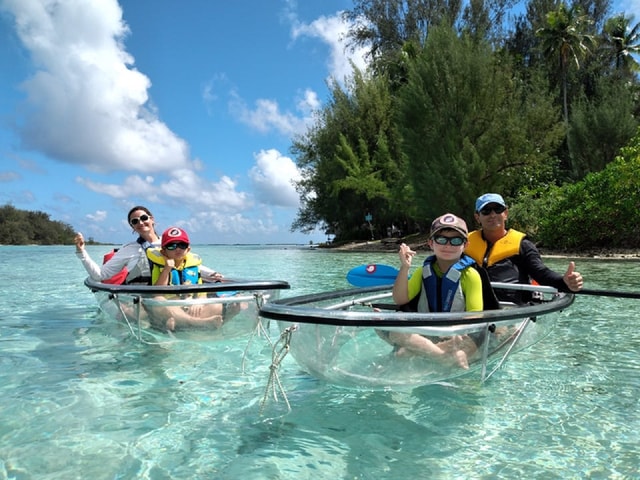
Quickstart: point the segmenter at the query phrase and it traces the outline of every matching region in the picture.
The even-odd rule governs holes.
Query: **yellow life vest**
[[[200,255],[189,252],[185,257],[184,261],[178,266],[173,269],[170,276],[170,285],[193,284],[198,284],[202,283],[199,272],[199,267],[202,262]],[[166,264],[166,259],[162,254],[160,248],[155,247],[147,249],[147,257],[152,263],[152,270],[151,274],[152,280],[152,285],[155,284]]]
[[[483,238],[481,230],[477,230],[470,233],[468,237],[468,244],[465,253],[474,259],[477,264],[487,268],[505,259],[519,254],[521,241],[526,237],[526,234],[509,228],[506,235],[490,246],[487,241]]]

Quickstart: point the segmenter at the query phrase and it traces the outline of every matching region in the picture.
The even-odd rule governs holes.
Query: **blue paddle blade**
[[[349,283],[357,287],[366,287],[386,285],[393,285],[399,270],[392,266],[377,264],[370,264],[356,267],[349,271],[346,278]]]

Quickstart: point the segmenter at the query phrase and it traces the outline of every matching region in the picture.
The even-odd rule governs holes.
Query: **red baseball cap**
[[[183,242],[189,244],[190,242],[188,235],[185,231],[177,227],[169,227],[162,235],[161,244],[163,248],[170,243],[174,243]]]

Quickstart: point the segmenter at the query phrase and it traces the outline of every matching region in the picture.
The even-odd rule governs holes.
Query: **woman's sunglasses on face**
[[[499,214],[503,213],[506,209],[507,208],[501,205],[496,205],[490,206],[492,205],[482,208],[480,211],[481,214],[486,216],[490,214],[493,212],[497,214]]]
[[[445,245],[449,243],[453,246],[459,246],[464,244],[466,240],[462,237],[458,237],[434,236],[433,239],[434,242],[439,245]]]
[[[133,226],[137,225],[140,222],[144,222],[148,220],[149,220],[150,217],[148,215],[144,214],[139,217],[130,219],[130,224]]]
[[[163,247],[167,250],[172,251],[178,248],[182,250],[186,250],[189,246],[189,244],[184,242],[178,242],[174,243],[171,243]]]

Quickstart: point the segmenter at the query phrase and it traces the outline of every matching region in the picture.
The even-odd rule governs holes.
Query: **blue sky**
[[[327,78],[344,79],[350,72],[349,60],[364,68],[363,52],[349,52],[342,41],[348,26],[343,23],[338,12],[352,7],[352,0],[187,0],[0,0],[0,206],[9,203],[20,209],[44,211],[98,241],[121,243],[133,238],[125,216],[131,205],[147,205],[155,215],[159,231],[176,224],[188,230],[194,243],[307,243],[327,240],[322,231],[311,235],[289,232],[299,206],[292,182],[300,175],[290,152],[292,136],[306,132],[315,112],[327,101]],[[634,14],[640,22],[640,0],[615,3],[614,10]]]
[[[20,209],[44,211],[96,240],[119,243],[131,240],[131,230],[126,223],[126,213],[132,205],[147,205],[154,214],[160,231],[173,224],[187,228],[194,243],[307,243],[327,240],[322,232],[310,235],[289,232],[298,208],[298,197],[291,183],[299,174],[290,152],[292,136],[303,133],[328,97],[327,78],[342,79],[350,73],[349,59],[363,68],[363,52],[346,52],[342,40],[347,27],[338,14],[353,5],[347,0],[284,1],[280,0],[189,1],[151,0],[0,0],[0,135],[0,202]]]

